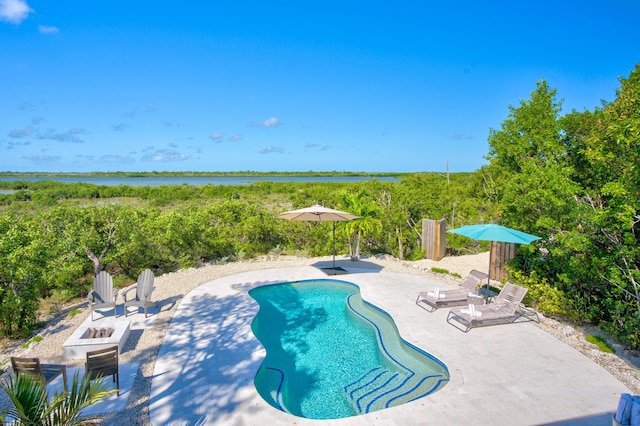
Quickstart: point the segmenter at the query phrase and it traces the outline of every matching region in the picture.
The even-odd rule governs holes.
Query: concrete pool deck
[[[630,390],[606,370],[579,352],[529,322],[476,328],[465,334],[446,323],[447,307],[431,314],[415,304],[417,293],[438,287],[445,288],[445,284],[417,275],[391,273],[376,269],[348,269],[348,274],[329,277],[315,266],[252,271],[213,280],[195,289],[185,296],[174,315],[156,360],[149,399],[150,420],[153,425],[412,425],[424,424],[497,425],[610,425],[620,394]],[[318,278],[333,278],[357,284],[364,299],[389,313],[393,318],[403,338],[443,361],[450,370],[450,382],[438,392],[414,402],[360,416],[331,420],[313,420],[296,417],[272,408],[257,393],[252,382],[266,352],[250,330],[259,305],[247,294],[249,290],[260,285]]]

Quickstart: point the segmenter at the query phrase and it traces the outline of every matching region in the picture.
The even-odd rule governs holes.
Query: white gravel
[[[307,266],[330,261],[332,257],[316,258],[303,258],[284,256],[266,257],[220,265],[210,264],[195,268],[186,269],[156,277],[153,300],[162,301],[161,308],[152,326],[140,331],[134,338],[130,337],[120,358],[121,362],[139,362],[140,366],[134,381],[125,410],[105,416],[102,424],[115,425],[125,424],[134,425],[149,425],[148,401],[155,360],[174,312],[184,296],[193,289],[209,281],[226,276],[259,269],[280,268]],[[23,341],[6,344],[2,351],[2,365],[6,370],[9,366],[9,357],[14,355],[39,357],[49,363],[64,363],[69,366],[82,366],[82,360],[64,361],[63,343],[88,316],[87,302],[78,305],[67,307],[45,321],[47,326],[37,333],[44,338],[39,342],[31,342],[26,349],[22,347]],[[427,275],[449,284],[456,285],[461,281],[454,274],[464,277],[473,269],[485,271],[489,264],[489,253],[485,252],[475,255],[446,257],[439,261],[424,260],[409,262],[386,256],[365,257],[354,263],[343,257],[336,258],[337,266],[366,268],[370,262],[380,266],[386,271]],[[540,327],[584,353],[608,369],[636,393],[640,393],[640,363],[637,358],[604,354],[583,339],[583,332],[543,317]],[[9,401],[3,393],[0,397],[0,408],[8,407]],[[447,270],[451,274],[435,274],[430,270],[434,267]],[[73,316],[68,314],[79,308],[82,312]]]

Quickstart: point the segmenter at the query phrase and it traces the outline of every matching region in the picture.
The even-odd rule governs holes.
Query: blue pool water
[[[250,291],[250,295],[260,304],[260,310],[252,324],[252,331],[265,347],[267,355],[255,378],[255,385],[260,395],[272,406],[297,416],[315,419],[343,418],[375,411],[418,399],[436,391],[448,382],[449,374],[445,365],[434,357],[402,340],[390,316],[362,300],[357,286],[343,281],[327,280],[315,280],[264,286]]]

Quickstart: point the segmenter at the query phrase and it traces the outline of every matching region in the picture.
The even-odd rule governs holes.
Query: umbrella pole
[[[493,245],[493,241],[490,241],[490,251],[489,268],[488,273],[487,288],[488,290],[489,286],[491,278],[491,267],[492,259]]]
[[[333,267],[334,271],[336,269],[335,262],[335,222],[336,221],[332,222],[333,226]]]

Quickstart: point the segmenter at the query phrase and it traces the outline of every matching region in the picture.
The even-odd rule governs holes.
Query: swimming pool
[[[429,395],[444,386],[449,380],[448,368],[438,359],[401,339],[393,321],[387,313],[363,301],[357,286],[348,282],[333,280],[312,280],[263,286],[252,290],[248,293],[260,304],[260,310],[252,324],[252,330],[268,352],[254,380],[258,393],[273,407],[297,416],[315,419],[342,418],[366,413],[398,405]]]

